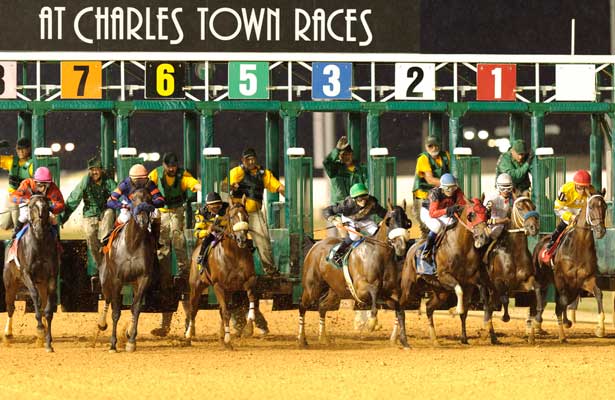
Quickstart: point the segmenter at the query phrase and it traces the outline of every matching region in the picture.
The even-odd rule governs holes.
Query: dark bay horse
[[[603,298],[602,292],[596,282],[596,275],[598,269],[594,235],[599,239],[606,234],[605,221],[607,206],[602,194],[592,190],[588,195],[587,205],[580,211],[568,233],[563,237],[558,249],[551,260],[551,265],[544,264],[540,259],[540,253],[549,239],[548,236],[541,239],[534,249],[533,260],[541,286],[545,291],[549,281],[554,284],[556,291],[556,312],[560,342],[566,342],[564,325],[568,328],[573,325],[567,316],[566,309],[580,294],[582,290],[591,293],[595,296],[598,307],[598,323],[595,333],[597,337],[605,337]],[[542,310],[538,309],[536,315],[536,319],[542,322]]]
[[[424,241],[417,242],[411,247],[406,256],[401,273],[401,306],[404,307],[414,299],[419,298],[425,293],[430,293],[430,297],[426,305],[426,312],[429,319],[429,331],[431,340],[437,345],[437,339],[433,319],[433,314],[438,305],[446,301],[449,295],[453,292],[457,295],[457,304],[456,311],[461,320],[461,342],[467,345],[466,321],[468,309],[474,288],[479,284],[480,275],[479,271],[482,253],[479,249],[485,245],[487,241],[486,209],[482,204],[481,200],[475,198],[470,205],[466,206],[459,217],[455,226],[447,230],[435,255],[437,270],[436,276],[418,274],[416,268],[416,252]]]
[[[493,311],[500,303],[504,309],[502,321],[507,322],[511,319],[508,312],[509,296],[514,292],[526,292],[533,291],[537,297],[537,304],[542,305],[541,292],[540,288],[535,281],[534,266],[532,262],[532,257],[527,245],[527,236],[536,236],[539,232],[539,215],[534,204],[528,196],[522,196],[515,199],[511,208],[510,222],[488,255],[484,278],[485,282],[481,286],[481,295],[484,307],[484,321],[485,329],[489,334],[492,345],[498,342],[493,326],[492,319]],[[534,325],[530,324],[528,331],[530,344],[534,342]]]
[[[367,329],[373,331],[377,323],[377,299],[383,299],[389,308],[394,309],[399,322],[400,341],[404,348],[409,348],[405,330],[405,314],[399,303],[399,282],[395,256],[403,257],[406,249],[405,232],[411,226],[404,209],[398,206],[393,207],[389,204],[389,212],[374,236],[366,238],[365,242],[354,249],[348,258],[348,268],[358,301],[372,305]],[[348,288],[343,271],[330,264],[326,259],[332,247],[342,240],[338,238],[326,238],[314,245],[307,254],[304,262],[302,280],[303,292],[299,307],[299,331],[298,340],[300,346],[307,346],[304,326],[306,310],[317,305],[320,316],[319,341],[328,343],[325,327],[326,311],[338,309],[341,299],[350,299],[354,297]]]
[[[16,295],[22,283],[27,289],[34,304],[37,327],[38,343],[42,345],[43,337],[45,338],[45,348],[47,352],[53,352],[51,326],[54,312],[57,304],[56,285],[59,266],[59,260],[57,239],[51,228],[48,199],[41,195],[33,195],[29,201],[28,208],[30,220],[29,227],[21,239],[17,250],[16,259],[10,256],[10,252],[6,252],[3,275],[8,316],[4,334],[5,340],[12,338],[12,326]],[[43,323],[41,310],[44,308],[46,327]]]
[[[126,351],[131,352],[136,350],[137,327],[144,294],[151,282],[156,256],[156,246],[154,236],[149,230],[150,222],[150,215],[154,208],[151,204],[151,195],[146,189],[136,189],[132,196],[131,212],[132,216],[120,231],[112,242],[110,250],[104,256],[99,272],[102,291],[105,301],[105,305],[98,322],[98,330],[105,330],[107,326],[106,318],[110,303],[112,308],[113,328],[110,343],[110,352],[117,352],[117,324],[120,317],[122,305],[122,287],[127,284],[132,284],[133,288],[132,319],[130,329],[125,333],[127,337]]]
[[[185,334],[186,339],[190,339],[195,336],[195,323],[200,297],[204,290],[209,286],[213,287],[220,309],[222,338],[224,345],[228,348],[232,348],[230,330],[230,323],[231,313],[229,307],[232,292],[246,291],[249,302],[249,310],[247,319],[248,331],[252,331],[253,323],[255,319],[255,304],[257,299],[255,294],[256,278],[253,256],[248,244],[248,214],[245,208],[245,197],[241,203],[236,203],[229,207],[225,216],[227,224],[220,242],[208,253],[208,270],[201,272],[196,260],[200,252],[201,242],[197,245],[192,254],[191,267],[189,280],[190,290],[190,321]]]

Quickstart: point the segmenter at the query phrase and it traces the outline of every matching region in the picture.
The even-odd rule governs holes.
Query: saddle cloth
[[[103,248],[102,250],[104,254],[110,253],[111,252],[112,244],[114,240],[125,225],[126,224],[118,224],[113,230],[109,236],[107,243]]]
[[[540,261],[545,264],[552,264],[551,262],[565,236],[572,230],[572,226],[570,225],[565,229],[563,230],[556,240],[552,247],[548,251],[546,248],[547,244],[545,243],[542,248],[539,254]]]
[[[344,255],[342,259],[342,265],[340,265],[335,261],[334,256],[341,245],[343,243],[341,242],[333,246],[329,252],[326,258],[327,262],[328,262],[336,268],[340,269],[348,265],[348,260],[349,256],[353,249],[359,246],[359,245],[366,239],[362,238],[353,242]]]

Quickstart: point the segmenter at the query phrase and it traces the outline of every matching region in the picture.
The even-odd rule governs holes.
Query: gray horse
[[[43,337],[45,338],[45,347],[47,352],[53,352],[51,329],[53,314],[57,305],[56,285],[59,265],[57,239],[51,228],[49,216],[49,205],[45,196],[39,195],[33,195],[28,204],[30,219],[30,225],[22,238],[18,247],[16,256],[11,256],[10,251],[6,253],[4,270],[3,275],[8,316],[4,334],[5,340],[12,338],[12,325],[15,308],[14,304],[18,290],[22,282],[26,287],[34,304],[37,328],[38,343],[42,345]],[[44,309],[46,324],[45,328],[42,318],[41,309]]]
[[[132,216],[119,232],[113,241],[109,250],[104,256],[99,272],[102,291],[105,301],[104,308],[98,322],[98,327],[101,331],[107,328],[106,318],[110,302],[112,307],[113,330],[112,331],[110,352],[117,352],[117,324],[120,317],[122,302],[122,289],[125,284],[132,284],[134,290],[132,307],[132,323],[130,328],[126,333],[127,338],[126,351],[131,352],[136,350],[136,339],[138,322],[143,296],[151,281],[156,255],[156,246],[154,237],[148,228],[150,224],[150,214],[155,208],[150,204],[151,196],[145,189],[137,189],[132,196]]]

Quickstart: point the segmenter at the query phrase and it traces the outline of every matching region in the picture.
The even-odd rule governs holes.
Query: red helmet
[[[33,177],[36,182],[45,183],[51,183],[52,181],[52,175],[50,171],[47,167],[40,167],[36,169],[36,170]]]
[[[591,177],[588,171],[584,170],[579,170],[574,174],[573,178],[573,182],[577,185],[584,186],[590,186],[591,184]]]

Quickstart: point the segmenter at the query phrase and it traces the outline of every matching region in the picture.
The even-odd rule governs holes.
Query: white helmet
[[[498,176],[496,180],[496,186],[499,192],[504,193],[508,193],[512,191],[513,187],[512,177],[508,174],[507,173],[503,173],[499,175]]]

